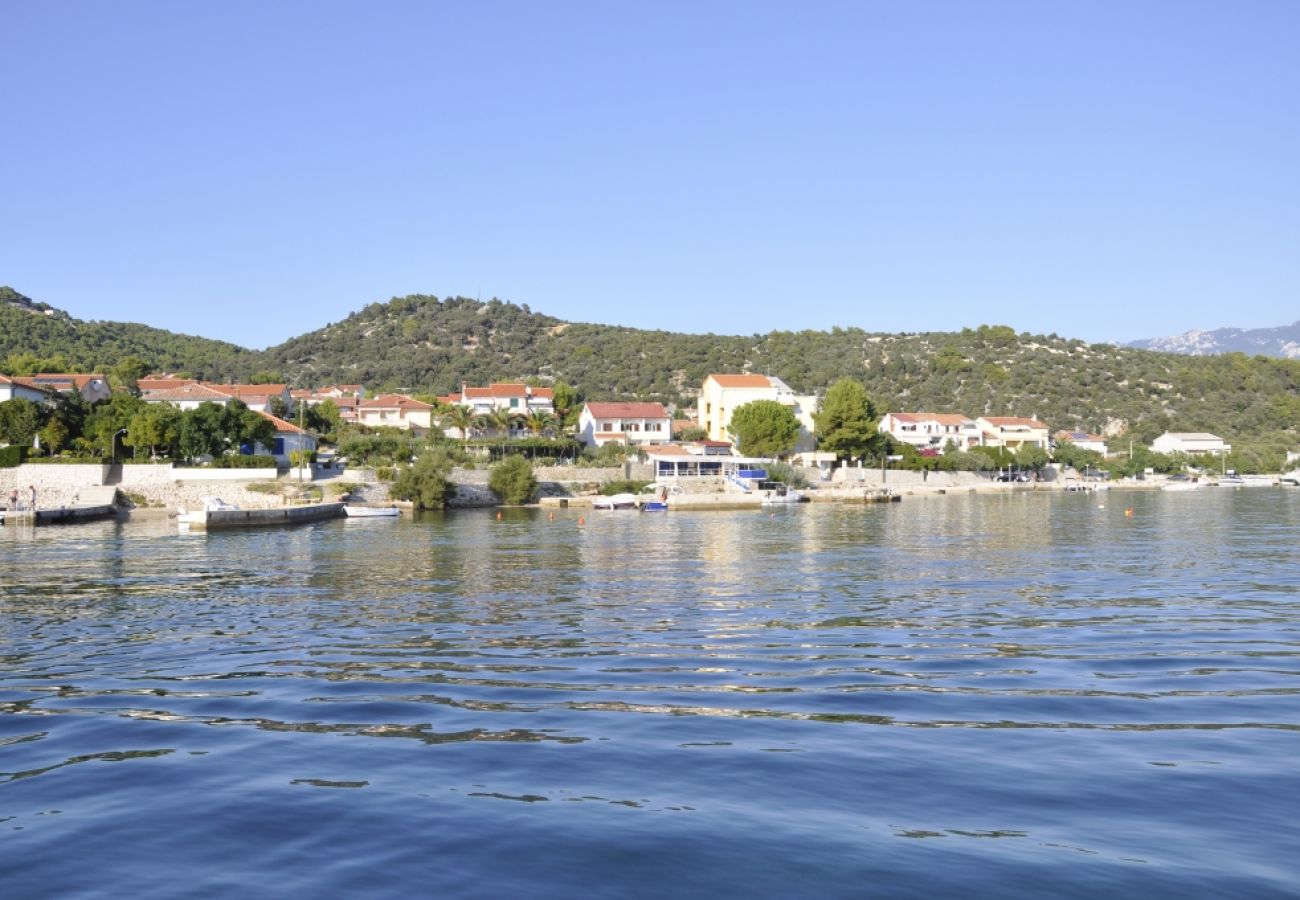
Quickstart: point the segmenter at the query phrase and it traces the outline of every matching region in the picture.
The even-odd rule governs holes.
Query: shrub
[[[25,458],[27,447],[20,445],[12,445],[6,447],[0,448],[0,468],[6,468],[15,467],[22,464]]]
[[[397,499],[413,501],[417,509],[440,509],[445,507],[448,500],[455,496],[455,486],[448,478],[453,463],[442,448],[434,448],[421,455],[413,465],[403,468],[390,490],[390,495]]]
[[[381,466],[376,468],[375,472],[375,476],[378,481],[389,483],[393,482],[397,477],[397,472],[395,467],[391,466]]]
[[[279,483],[273,482],[253,482],[244,486],[246,490],[256,493],[277,494],[282,493],[282,487]]]
[[[774,462],[766,465],[767,475],[769,480],[783,483],[794,488],[799,489],[808,487],[808,481],[804,473],[794,467],[782,462]]]
[[[523,456],[513,455],[506,457],[503,461],[492,468],[489,477],[488,486],[505,504],[521,504],[531,502],[537,490],[537,482],[531,465]]]

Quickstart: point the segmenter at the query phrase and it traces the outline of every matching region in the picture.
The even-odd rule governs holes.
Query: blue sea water
[[[156,520],[0,532],[0,896],[21,897],[719,897],[1098,897],[1300,897],[1300,568],[1300,491],[1214,488],[1210,491],[941,497],[881,506],[814,505],[777,511],[696,513],[467,512],[392,521],[341,521],[290,529],[185,535]]]

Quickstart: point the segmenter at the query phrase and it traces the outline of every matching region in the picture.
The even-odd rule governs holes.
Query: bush
[[[455,485],[450,482],[448,476],[452,468],[451,459],[442,448],[434,448],[421,455],[414,464],[403,469],[390,490],[390,495],[397,499],[413,501],[417,509],[440,509],[445,507],[448,501],[455,496]]]
[[[390,483],[394,481],[397,477],[397,471],[395,467],[391,466],[381,466],[376,468],[375,473],[376,479],[381,482]]]
[[[500,463],[492,468],[489,476],[488,487],[505,503],[515,505],[531,502],[537,490],[537,482],[531,465],[523,456],[513,455],[507,457]]]
[[[794,467],[782,462],[774,462],[766,465],[767,475],[768,480],[783,483],[792,488],[800,489],[808,487],[808,481],[804,473]]]
[[[244,486],[245,490],[256,493],[274,494],[278,494],[282,492],[282,486],[276,482],[253,482]]]
[[[20,445],[14,445],[0,448],[0,468],[8,468],[15,467],[23,463],[26,453],[27,447]]]
[[[293,450],[289,455],[290,467],[295,469],[312,465],[316,462],[316,452],[309,450]]]

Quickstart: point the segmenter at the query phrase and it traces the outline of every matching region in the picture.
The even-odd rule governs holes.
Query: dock
[[[90,487],[82,489],[78,502],[70,505],[35,509],[10,509],[0,510],[0,524],[19,526],[73,524],[114,517],[119,511],[116,505],[116,487]]]

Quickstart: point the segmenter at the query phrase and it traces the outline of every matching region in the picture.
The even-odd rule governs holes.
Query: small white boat
[[[377,507],[344,505],[344,513],[347,518],[391,518],[400,516],[400,510],[396,507]]]
[[[210,496],[203,498],[203,506],[197,510],[191,511],[182,506],[178,512],[178,522],[182,525],[203,525],[207,523],[209,517],[209,513],[214,512],[240,510],[239,506],[227,502],[218,497]]]
[[[761,506],[775,505],[794,504],[805,502],[809,499],[799,491],[779,483],[775,488],[766,491],[760,499]]]
[[[1206,485],[1206,482],[1192,479],[1181,479],[1174,477],[1167,482],[1160,488],[1164,491],[1186,491],[1203,489]]]
[[[1279,483],[1286,486],[1300,487],[1300,470],[1296,470],[1280,476]]]
[[[636,495],[629,493],[620,493],[615,495],[595,497],[591,503],[594,510],[616,510],[639,509],[639,504]]]

